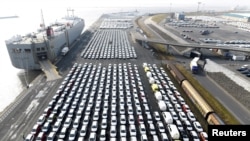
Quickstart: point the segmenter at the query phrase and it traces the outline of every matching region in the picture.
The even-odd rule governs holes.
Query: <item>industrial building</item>
[[[250,22],[250,13],[227,13],[223,15],[223,19],[224,18],[228,20],[230,20],[242,22]]]
[[[175,18],[178,20],[184,20],[185,19],[185,15],[182,11],[182,13],[175,13]]]

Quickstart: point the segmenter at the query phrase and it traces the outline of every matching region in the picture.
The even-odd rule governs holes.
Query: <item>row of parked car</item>
[[[136,59],[137,55],[133,46],[131,46],[128,39],[127,32],[123,30],[109,29],[110,30],[101,29],[97,31],[96,31],[86,47],[82,52],[82,57],[86,59]]]
[[[107,18],[105,19],[104,19],[99,28],[102,29],[125,29],[133,27],[132,20],[127,18],[121,19],[123,18],[117,19]]]
[[[155,64],[151,65],[151,64],[144,63],[143,66],[145,72],[152,87],[151,87],[157,101],[163,117],[164,121],[167,125],[168,129],[170,128],[169,132],[170,136],[173,140],[179,139],[184,140],[190,140],[188,139],[197,140],[207,140],[207,134],[203,129],[200,123],[196,118],[195,116],[186,103],[184,99],[173,84],[173,83],[168,76],[165,71],[161,66],[160,70]]]
[[[159,108],[152,108],[150,101],[154,101],[147,96],[152,92],[145,92],[145,84],[141,81],[142,74],[139,73],[139,67],[135,64],[109,64],[108,66],[96,65],[89,63],[83,64],[75,64],[66,77],[65,77],[53,98],[49,103],[43,114],[39,117],[31,132],[27,137],[27,141],[32,137],[38,140],[121,140],[166,140],[171,138],[168,125]],[[161,79],[169,79],[161,67],[160,72],[154,65],[155,73],[152,72],[154,76],[158,76],[159,79],[156,79],[157,84],[163,83]],[[174,89],[160,89],[163,95],[165,101],[168,97],[168,93],[177,91]],[[185,133],[187,134],[186,139],[190,139],[189,134],[183,130],[183,134],[180,134],[181,139],[185,139]],[[175,88],[171,82],[172,81],[167,81],[165,86]],[[177,125],[176,119],[172,124]],[[169,104],[174,104],[169,102]]]

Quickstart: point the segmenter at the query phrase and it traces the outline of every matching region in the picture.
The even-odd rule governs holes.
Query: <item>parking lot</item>
[[[150,51],[132,42],[127,33],[128,30],[110,28],[115,26],[105,23],[110,29],[97,29],[94,34],[86,46],[81,53],[81,57],[77,61],[63,79],[52,99],[44,110],[43,114],[38,118],[36,123],[27,138],[32,138],[32,136],[37,139],[52,140],[72,140],[76,141],[89,140],[95,140],[99,141],[106,140],[136,140],[155,140],[174,140],[179,139],[184,141],[200,138],[200,133],[206,134],[193,114],[170,78],[157,60],[152,55]]]
[[[36,124],[35,127],[36,135],[43,134],[47,137],[54,135],[55,138],[63,140],[86,140],[94,137],[98,140],[139,140],[146,135],[147,140],[155,139],[162,140],[167,137],[171,141],[171,137],[168,131],[167,124],[161,113],[162,112],[170,112],[172,116],[173,120],[172,124],[175,124],[178,128],[181,134],[180,138],[189,138],[190,132],[193,131],[199,133],[193,124],[196,119],[191,119],[188,113],[188,111],[182,108],[185,102],[163,69],[154,64],[152,65],[148,64],[148,68],[147,72],[151,72],[152,76],[159,88],[158,90],[162,95],[162,101],[166,102],[167,108],[165,111],[160,110],[159,107],[155,106],[158,102],[155,97],[153,91],[145,91],[145,86],[150,86],[148,82],[142,82],[141,75],[146,75],[146,73],[140,73],[139,68],[143,69],[142,65],[138,66],[135,64],[128,63],[118,64],[109,64],[108,66],[96,65],[89,63],[83,64],[75,64],[64,79],[53,98],[41,116],[45,118],[44,122],[38,121],[41,131],[38,131]],[[106,133],[103,135],[100,133]]]
[[[137,58],[137,56],[134,47],[130,45],[127,34],[127,32],[123,30],[111,29],[107,29],[109,30],[102,29],[104,30],[99,30],[96,32],[95,33],[87,46],[83,51],[81,56],[86,59],[130,59]]]

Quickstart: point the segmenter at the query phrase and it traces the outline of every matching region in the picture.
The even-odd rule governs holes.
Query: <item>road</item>
[[[201,84],[204,88],[205,88],[218,100],[236,117],[242,124],[249,124],[250,122],[250,113],[248,109],[247,109],[233,97],[229,94],[222,88],[218,85],[211,79],[208,76],[204,75],[195,75],[195,77]]]

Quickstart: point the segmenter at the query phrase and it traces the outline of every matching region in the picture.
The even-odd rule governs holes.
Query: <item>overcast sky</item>
[[[201,2],[201,5],[208,6],[226,6],[230,7],[238,5],[243,6],[250,5],[250,0],[1,0],[1,8],[14,7],[19,7],[17,8],[24,7],[22,8],[31,7],[144,7],[153,6],[151,7],[160,6],[167,6],[167,8],[170,4],[174,7],[175,6],[192,6],[198,5],[198,2]]]

